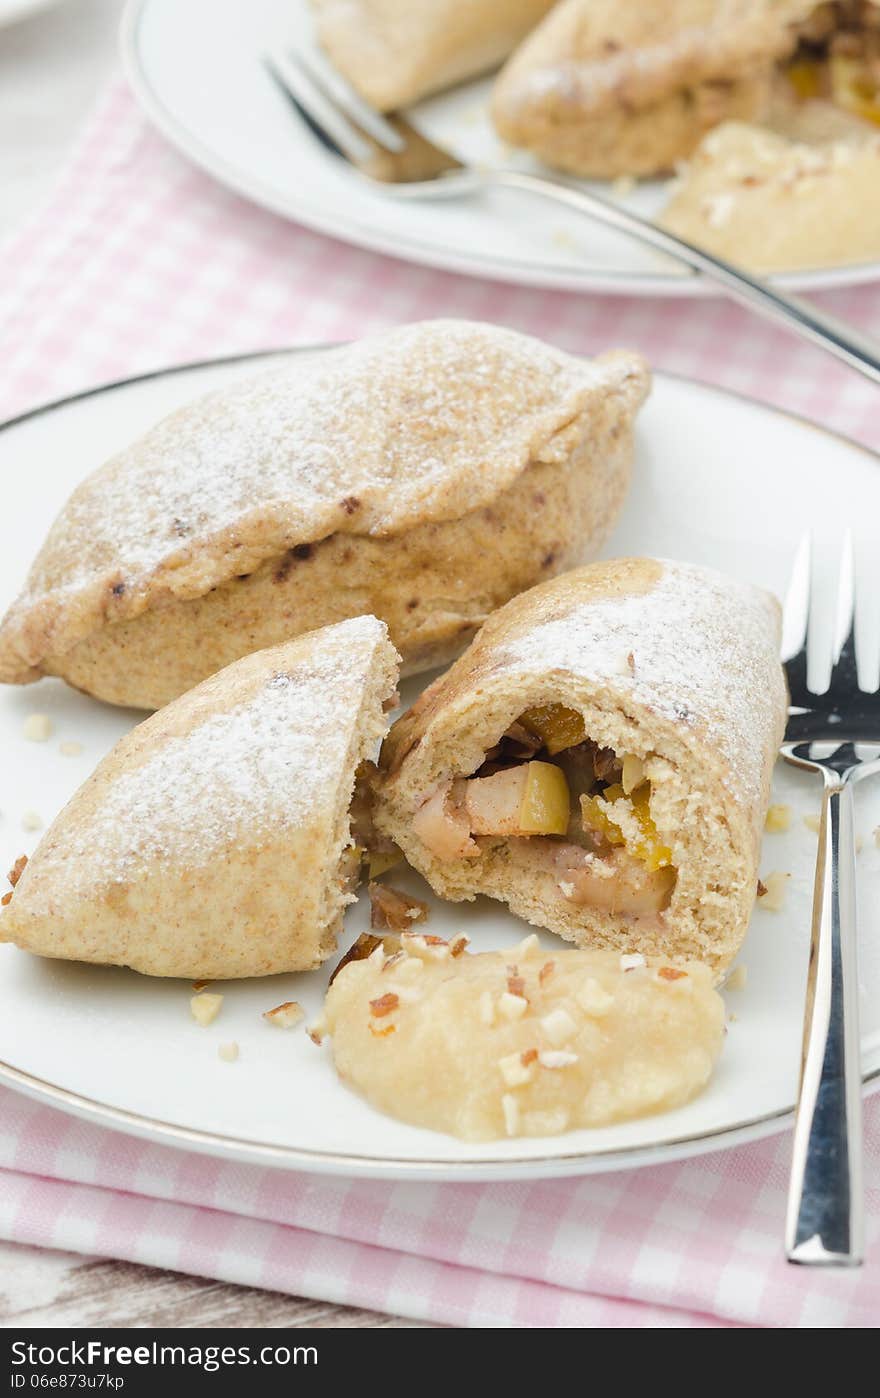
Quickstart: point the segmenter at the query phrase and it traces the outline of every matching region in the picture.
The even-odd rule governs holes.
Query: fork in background
[[[810,1265],[859,1265],[863,1259],[862,1104],[858,1002],[855,851],[853,789],[856,782],[880,770],[880,694],[860,689],[856,637],[856,596],[853,542],[848,535],[843,551],[837,603],[837,620],[830,685],[823,694],[810,687],[810,671],[816,672],[815,642],[811,637],[814,606],[811,539],[806,535],[799,547],[785,606],[783,652],[791,703],[782,754],[789,763],[822,774],[824,785],[817,858],[799,1098],[796,1116],[786,1230],[786,1250],[789,1261]]]
[[[302,43],[296,48],[275,47],[264,56],[268,69],[320,143],[390,197],[423,200],[471,195],[491,187],[515,188],[564,205],[669,256],[719,285],[728,295],[835,356],[876,383],[880,383],[880,346],[868,337],[801,300],[785,294],[760,279],[673,234],[584,186],[576,187],[524,169],[468,165],[421,134],[399,114],[387,118],[369,106],[318,50]]]

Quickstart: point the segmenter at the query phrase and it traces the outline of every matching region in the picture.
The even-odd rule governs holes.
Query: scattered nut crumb
[[[371,928],[375,930],[388,930],[399,933],[411,928],[415,923],[427,921],[429,911],[428,904],[410,896],[390,886],[371,882],[368,886],[371,909]]]
[[[551,1070],[558,1070],[575,1064],[578,1060],[578,1055],[569,1051],[559,1050],[549,1050],[538,1053],[538,1061],[543,1068]]]
[[[309,1037],[316,1045],[320,1046],[327,1031],[326,1019],[322,1013],[318,1018],[306,1031]]]
[[[353,961],[367,959],[376,952],[376,948],[383,948],[383,939],[368,933],[362,933],[341,959],[330,976],[328,984],[332,985],[337,976],[346,965]]]
[[[534,1076],[534,1060],[524,1064],[522,1053],[514,1053],[504,1057],[498,1061],[498,1067],[507,1087],[518,1087],[531,1082]]]
[[[23,735],[27,740],[37,742],[45,742],[51,735],[54,727],[48,715],[34,713],[27,717],[23,725]]]
[[[620,967],[621,971],[626,972],[645,967],[646,965],[646,960],[643,954],[640,953],[622,954],[620,960]]]
[[[34,832],[43,828],[43,821],[40,815],[36,812],[32,810],[27,810],[22,814],[21,825],[24,830],[30,832]]]
[[[506,1133],[510,1137],[516,1135],[519,1125],[519,1106],[513,1094],[505,1093],[502,1097],[501,1101]]]
[[[588,1015],[595,1017],[601,1017],[608,1013],[614,1002],[614,997],[604,990],[600,982],[591,977],[587,977],[580,988],[577,997],[581,1006]]]
[[[504,1018],[508,1020],[517,1020],[524,1015],[529,1005],[525,998],[506,991],[501,994],[497,1002],[497,1011]]]
[[[542,987],[552,975],[555,968],[555,962],[549,959],[541,968],[539,974],[539,983]]]
[[[769,805],[765,822],[765,830],[769,833],[781,833],[787,831],[791,824],[792,810],[789,804],[778,803]]]
[[[514,964],[506,966],[507,974],[507,989],[511,996],[525,998],[525,980],[519,973],[518,966]]]
[[[677,968],[669,966],[664,966],[659,968],[657,973],[659,978],[669,982],[674,982],[687,978],[687,972]]]
[[[455,959],[464,952],[469,944],[470,938],[465,934],[461,934],[453,940],[450,946],[450,955]]]
[[[235,1062],[239,1057],[239,1047],[238,1043],[234,1041],[222,1043],[218,1046],[218,1057],[225,1062]]]
[[[747,983],[747,968],[744,963],[740,963],[731,971],[726,980],[725,984],[725,988],[729,990],[738,991],[744,989]]]
[[[790,873],[773,871],[759,881],[759,891],[758,896],[761,907],[769,911],[780,912],[784,907],[788,881],[791,877]]]
[[[0,898],[0,906],[7,906],[11,902],[13,894],[12,890],[11,890],[4,894]]]
[[[554,1046],[559,1047],[571,1038],[576,1031],[577,1027],[570,1014],[562,1006],[551,1011],[540,1020],[541,1027],[547,1037]]]
[[[80,755],[83,750],[82,744],[74,740],[64,740],[59,745],[59,751],[62,756],[73,757]]]
[[[393,1012],[399,1005],[399,999],[398,995],[392,992],[388,992],[374,999],[369,1002],[372,1014],[376,1017],[383,1017]]]
[[[192,986],[193,991],[198,993],[206,989],[210,982],[204,979],[193,981]]]
[[[212,1023],[219,1013],[224,999],[223,994],[210,994],[200,993],[190,998],[190,1007],[192,1015],[198,1024],[204,1027]]]
[[[8,881],[13,889],[17,884],[28,863],[28,856],[23,854],[17,858],[7,875]]]
[[[264,1013],[262,1017],[270,1024],[276,1027],[284,1029],[291,1028],[303,1019],[304,1013],[302,1006],[296,1000],[283,1003]]]
[[[820,816],[810,813],[803,816],[803,822],[807,829],[818,835],[820,828]]]

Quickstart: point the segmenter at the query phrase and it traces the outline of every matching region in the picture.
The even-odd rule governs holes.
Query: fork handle
[[[789,1262],[811,1265],[859,1265],[863,1259],[862,1177],[862,1114],[856,932],[856,873],[852,782],[826,770],[815,883],[812,934],[805,1017],[800,1092],[796,1118],[786,1226],[786,1249]]]
[[[775,321],[838,358],[874,382],[880,384],[880,345],[839,320],[821,311],[808,302],[781,292],[762,279],[755,277],[590,190],[577,189],[529,172],[503,169],[488,172],[492,183],[525,190],[573,208],[666,254],[721,285],[731,296],[765,317]]]

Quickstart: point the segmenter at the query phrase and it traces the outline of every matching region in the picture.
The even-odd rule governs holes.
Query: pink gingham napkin
[[[0,1090],[0,1238],[118,1258],[457,1325],[498,1326],[873,1326],[880,1316],[880,1099],[867,1104],[869,1263],[857,1273],[788,1268],[779,1253],[789,1149],[788,1136],[678,1164],[567,1181],[490,1185],[389,1184],[300,1175],[223,1163],[103,1131]],[[853,374],[721,301],[669,302],[536,291],[413,267],[320,237],[248,205],[187,164],[152,132],[120,82],[102,100],[52,198],[2,249],[0,417],[89,385],[186,360],[252,349],[353,337],[389,324],[440,314],[497,320],[585,353],[621,343],[643,350],[655,366],[712,381],[784,406],[880,447],[877,392]],[[880,285],[823,295],[820,301],[864,329],[880,330]]]

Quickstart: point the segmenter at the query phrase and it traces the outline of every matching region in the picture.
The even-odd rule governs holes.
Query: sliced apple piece
[[[413,817],[413,830],[426,847],[440,860],[477,857],[480,853],[479,848],[471,838],[467,814],[457,801],[453,800],[449,787],[438,790],[423,804]]]
[[[500,834],[524,836],[535,834],[564,834],[568,828],[570,805],[569,789],[564,776],[558,766],[534,760],[486,777],[467,781],[465,803],[471,831],[476,834]]]

